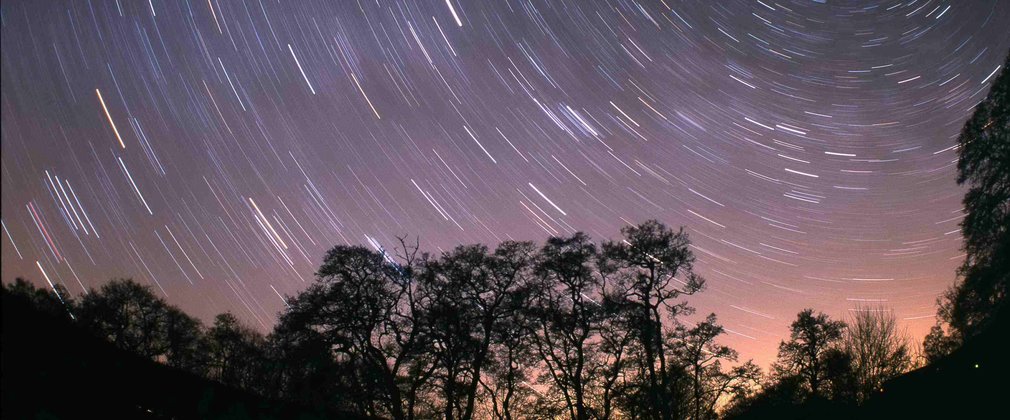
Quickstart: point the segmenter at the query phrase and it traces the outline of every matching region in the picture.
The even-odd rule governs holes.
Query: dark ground
[[[208,380],[143,358],[122,350],[81,330],[66,319],[36,310],[24,301],[4,292],[2,304],[2,331],[1,336],[2,376],[2,419],[9,419],[287,419],[354,418],[343,413],[327,412],[267,399]]]
[[[885,383],[881,391],[861,407],[821,400],[811,401],[801,405],[781,405],[767,404],[755,406],[735,419],[987,419],[1010,418],[1010,370],[1008,344],[1010,340],[1010,323],[1005,309],[987,331],[966,342],[960,349],[936,363],[907,373]]]
[[[345,413],[328,412],[267,399],[153,362],[117,348],[81,330],[64,318],[35,310],[26,302],[3,293],[1,346],[2,362],[2,419],[36,418],[41,419],[180,419],[201,418],[224,419],[285,419],[352,418]],[[823,401],[815,401],[797,406],[758,405],[737,418],[755,419],[760,418],[788,419],[801,418],[835,419],[840,418],[1006,418],[1010,399],[1008,379],[1007,345],[1010,331],[1005,310],[988,331],[968,342],[958,351],[937,363],[908,373],[888,382],[881,393],[860,408]]]

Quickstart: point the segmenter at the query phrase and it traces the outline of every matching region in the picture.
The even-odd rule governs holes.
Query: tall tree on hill
[[[928,358],[934,359],[955,347],[958,343],[982,331],[996,314],[1005,309],[1010,273],[1010,69],[1010,56],[1008,56],[984,100],[977,105],[972,115],[964,125],[958,139],[958,184],[967,186],[968,190],[963,200],[966,215],[961,223],[965,259],[958,271],[961,282],[950,288],[939,300],[938,320],[948,324],[951,331],[945,332],[939,325],[932,330],[924,345]]]

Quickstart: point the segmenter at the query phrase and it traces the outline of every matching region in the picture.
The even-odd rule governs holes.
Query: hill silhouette
[[[885,383],[881,393],[869,402],[865,410],[881,417],[960,418],[984,418],[1006,411],[1007,378],[1010,368],[1007,358],[1006,344],[1010,326],[1006,309],[994,317],[988,329],[964,343],[961,348],[935,362],[897,377]]]
[[[990,418],[1006,411],[1007,376],[1010,371],[1006,355],[1005,345],[1010,326],[1006,310],[994,318],[989,328],[966,342],[957,350],[928,365],[906,373],[887,381],[865,405],[858,407],[848,402],[831,401],[823,398],[813,398],[801,404],[778,403],[770,401],[754,404],[745,411],[728,417],[735,419],[868,419],[921,418]]]
[[[162,419],[283,419],[362,418],[343,412],[329,411],[320,407],[311,408],[269,399],[217,383],[122,350],[82,329],[64,317],[39,310],[26,300],[3,290],[2,306],[2,417],[6,419],[33,418],[59,419],[96,418]]]

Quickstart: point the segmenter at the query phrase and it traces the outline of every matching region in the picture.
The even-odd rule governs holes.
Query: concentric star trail
[[[423,248],[435,252],[463,243],[534,239],[585,231],[598,240],[614,238],[622,225],[652,218],[687,229],[709,290],[690,300],[701,315],[716,311],[730,334],[725,343],[764,364],[770,361],[792,315],[809,306],[839,316],[867,301],[892,307],[918,339],[933,322],[935,296],[951,283],[961,259],[962,190],[955,185],[956,135],[975,104],[983,99],[1010,46],[1010,2],[933,0],[872,2],[799,1],[548,1],[544,0],[446,1],[14,1],[2,3],[2,139],[3,281],[19,276],[63,284],[75,294],[115,277],[134,277],[188,312],[206,318],[227,309],[265,331],[285,304],[279,297],[306,288],[327,247],[347,243],[391,247],[397,235],[419,235]]]

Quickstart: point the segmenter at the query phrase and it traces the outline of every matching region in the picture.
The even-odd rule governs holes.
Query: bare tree
[[[857,396],[860,401],[864,401],[887,380],[905,372],[911,364],[911,355],[909,339],[905,331],[899,329],[893,311],[880,307],[856,308],[849,318],[842,345],[846,352],[851,355],[853,372],[858,385]]]
[[[725,330],[717,321],[715,314],[711,314],[691,328],[679,324],[671,335],[671,344],[676,363],[684,367],[690,377],[688,415],[695,420],[716,417],[715,407],[723,397],[734,393],[738,393],[745,387],[753,385],[760,377],[760,369],[750,361],[724,372],[722,362],[737,362],[738,354],[734,349],[716,342],[716,338],[723,334]]]
[[[704,280],[693,272],[694,257],[689,247],[689,238],[682,228],[675,232],[656,220],[650,220],[635,226],[622,227],[623,241],[604,243],[603,252],[607,269],[619,283],[623,298],[632,311],[634,317],[638,344],[641,350],[640,365],[645,368],[645,381],[648,406],[655,408],[655,413],[646,413],[661,419],[668,419],[674,417],[671,398],[664,396],[673,386],[673,371],[668,368],[663,337],[663,315],[673,318],[690,310],[686,303],[676,301],[679,297],[696,293],[704,289]]]
[[[421,304],[424,315],[424,330],[430,339],[431,353],[438,363],[435,379],[441,391],[442,413],[445,419],[469,419],[474,416],[480,383],[496,340],[505,338],[500,330],[514,326],[508,322],[513,298],[529,281],[533,258],[533,243],[508,241],[503,243],[491,254],[484,245],[461,246],[423,265],[420,276]]]
[[[592,339],[599,330],[603,317],[600,303],[593,298],[599,288],[599,280],[594,272],[594,264],[598,255],[595,246],[587,235],[580,232],[569,237],[549,239],[540,252],[536,272],[538,282],[530,310],[533,321],[532,332],[534,347],[542,362],[543,378],[557,390],[571,419],[586,420],[590,418],[589,384],[595,357]]]

